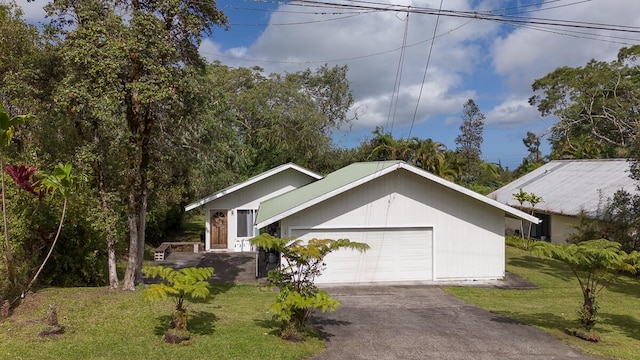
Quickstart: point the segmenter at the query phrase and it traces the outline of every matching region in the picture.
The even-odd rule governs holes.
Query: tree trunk
[[[581,313],[581,317],[580,321],[583,328],[589,331],[592,329],[595,324],[596,310],[594,306],[594,296],[589,288],[586,288],[583,292],[583,300],[584,300]]]
[[[135,175],[130,174],[134,171],[131,163],[129,170],[128,178],[129,176],[128,215],[129,239],[130,239],[128,260],[124,278],[123,290],[135,290],[136,278],[136,270],[139,262],[138,255],[138,233],[135,188]]]
[[[142,283],[142,268],[144,257],[144,252],[146,236],[146,219],[148,199],[148,168],[150,160],[150,149],[151,129],[153,125],[153,115],[147,114],[143,121],[141,138],[139,142],[139,146],[138,150],[140,154],[139,173],[139,186],[138,231],[138,257],[139,261],[136,268],[136,283]]]
[[[137,234],[138,238],[137,245],[137,256],[139,260],[136,267],[136,275],[135,277],[136,283],[142,283],[143,279],[142,268],[144,257],[145,240],[146,228],[146,221],[147,201],[148,191],[143,183],[143,189],[140,195],[140,205],[138,219],[138,230]]]
[[[104,173],[104,169],[100,161],[96,161],[93,166],[95,175],[97,180],[98,191],[100,208],[102,212],[102,217],[104,224],[104,226],[108,259],[108,270],[110,289],[117,289],[119,286],[119,280],[117,274],[115,247],[116,240],[115,236],[116,232],[113,223],[110,219],[107,196],[107,192]],[[96,126],[94,129],[94,142],[98,144],[99,140],[97,135]]]

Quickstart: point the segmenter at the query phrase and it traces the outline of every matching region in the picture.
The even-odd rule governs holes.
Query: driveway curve
[[[581,353],[542,331],[475,307],[445,292],[438,286],[376,286],[372,287],[343,287],[326,289],[343,304],[335,312],[315,315],[313,322],[327,342],[327,351],[312,359],[319,360],[352,359],[438,359],[446,360],[485,359],[489,360],[500,359],[597,359]]]

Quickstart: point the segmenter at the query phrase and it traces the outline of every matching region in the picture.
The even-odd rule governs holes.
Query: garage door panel
[[[313,238],[324,239],[336,239],[347,238],[352,241],[363,242],[369,244],[370,249],[364,253],[348,249],[342,249],[328,255],[325,259],[327,266],[322,276],[317,279],[318,283],[372,282],[391,281],[409,281],[432,280],[433,248],[432,230],[427,228],[398,229],[358,229],[336,230],[308,230],[296,229],[292,231],[292,235],[303,240],[308,240]]]

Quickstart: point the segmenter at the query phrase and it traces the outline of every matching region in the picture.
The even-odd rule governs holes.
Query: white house
[[[314,238],[344,238],[369,244],[371,249],[364,254],[350,250],[341,250],[328,255],[326,259],[327,268],[322,276],[317,279],[318,283],[430,282],[435,281],[497,279],[504,277],[505,269],[504,216],[536,222],[537,218],[443,179],[423,170],[400,161],[384,161],[352,164],[307,185],[261,202],[256,221],[256,228],[271,227],[281,232],[281,236],[308,240]]]
[[[545,239],[557,243],[566,243],[567,237],[576,232],[576,227],[579,223],[578,216],[583,210],[586,216],[595,217],[618,190],[624,190],[633,194],[638,193],[635,182],[629,176],[629,162],[625,159],[588,159],[586,160],[555,160],[548,163],[495,191],[487,196],[504,204],[519,208],[527,212],[531,211],[530,204],[525,203],[522,205],[512,196],[521,189],[528,193],[532,193],[542,198],[542,202],[536,205],[534,209],[534,215],[543,221],[532,229],[532,237]],[[520,222],[510,219],[506,219],[506,233],[512,233],[520,230]],[[528,231],[527,224],[524,231]]]
[[[257,230],[254,225],[256,212],[260,203],[273,197],[290,191],[322,178],[322,176],[292,163],[288,163],[255,176],[241,183],[229,187],[186,206],[185,212],[201,206],[205,206],[205,250],[229,250],[234,251],[251,250],[248,240],[257,235]]]

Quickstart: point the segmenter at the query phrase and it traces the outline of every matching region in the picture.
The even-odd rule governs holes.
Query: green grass
[[[144,300],[142,290],[132,292],[110,291],[106,288],[52,288],[40,291],[27,297],[12,316],[0,323],[0,359],[190,359],[303,359],[323,351],[324,345],[320,339],[312,336],[302,343],[287,342],[277,336],[278,325],[266,311],[275,297],[275,293],[263,290],[255,285],[213,285],[214,297],[206,303],[188,304],[189,326],[192,337],[187,345],[169,345],[163,343],[162,336],[167,329],[173,307],[171,300],[151,302]],[[56,338],[44,339],[37,337],[38,332],[47,327],[44,322],[49,304],[56,304],[60,324],[65,327],[65,333]]]
[[[445,288],[449,293],[492,312],[500,314],[523,323],[532,325],[549,333],[583,352],[601,357],[619,359],[640,359],[640,283],[638,278],[622,277],[601,292],[598,299],[600,306],[599,315],[601,319],[594,330],[601,338],[600,343],[591,343],[566,334],[565,329],[578,327],[576,311],[583,301],[578,283],[568,267],[558,261],[531,256],[528,252],[507,246],[507,271],[520,275],[539,286],[537,290],[511,290],[453,287]]]

